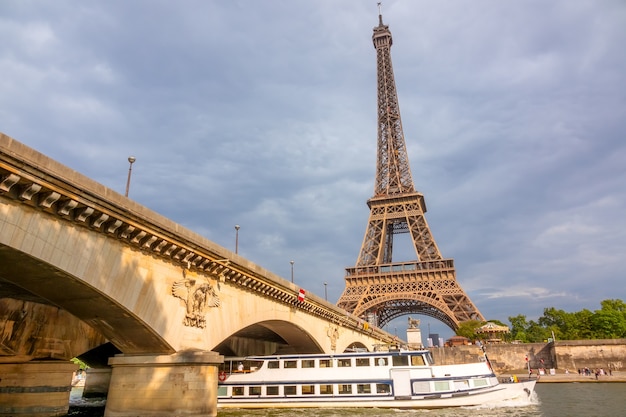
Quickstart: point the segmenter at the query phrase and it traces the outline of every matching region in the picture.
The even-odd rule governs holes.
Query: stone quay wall
[[[532,369],[544,368],[575,371],[586,367],[592,369],[599,368],[617,370],[623,370],[626,366],[626,339],[604,339],[600,340],[589,340],[561,341],[545,343],[524,343],[514,344],[506,343],[485,345],[485,351],[496,373],[503,373],[527,369],[526,357]],[[440,364],[467,363],[479,360],[483,355],[482,349],[475,345],[464,345],[466,346],[440,347],[430,349],[436,362]]]
[[[555,342],[556,358],[560,369],[564,369],[575,370],[587,367],[591,369],[599,368],[617,370],[623,370],[626,366],[626,339],[610,339],[606,340],[561,341]]]

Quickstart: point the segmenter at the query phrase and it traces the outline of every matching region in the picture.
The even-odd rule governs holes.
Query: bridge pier
[[[184,416],[213,417],[217,415],[217,383],[218,365],[223,362],[223,356],[211,351],[183,351],[172,355],[118,355],[109,359],[109,363],[112,367],[111,377],[105,411],[105,417],[155,417]]]
[[[88,368],[86,371],[85,383],[82,396],[84,398],[107,398],[111,377],[111,368]]]
[[[21,363],[0,363],[0,416],[17,416],[50,417],[67,415],[69,408],[69,400],[73,373],[78,369],[78,365],[64,361],[33,361]]]

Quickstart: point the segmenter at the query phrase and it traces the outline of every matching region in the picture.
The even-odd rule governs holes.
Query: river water
[[[246,417],[250,416],[267,417],[395,417],[502,417],[574,417],[583,416],[606,417],[626,417],[626,383],[542,383],[536,385],[535,392],[529,403],[507,406],[458,408],[434,410],[413,410],[353,409],[296,409],[274,410],[270,409],[254,410],[230,410],[218,412],[218,417]],[[69,416],[100,417],[104,415],[103,401],[95,400],[85,401],[73,392]]]

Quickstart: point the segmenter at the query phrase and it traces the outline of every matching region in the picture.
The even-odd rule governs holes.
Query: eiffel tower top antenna
[[[379,2],[379,25],[374,28],[372,38],[377,56],[377,67],[378,133],[378,146],[374,198],[386,196],[414,193],[415,189],[410,169],[402,125],[390,50],[392,43],[392,36],[388,26],[383,24],[382,14]]]

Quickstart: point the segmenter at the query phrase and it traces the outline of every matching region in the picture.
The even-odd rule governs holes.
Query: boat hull
[[[532,380],[523,382],[502,384],[487,389],[468,392],[418,396],[400,397],[377,397],[339,398],[335,396],[331,398],[326,397],[306,398],[299,397],[289,398],[272,398],[218,399],[218,408],[233,408],[244,409],[267,408],[382,408],[405,409],[430,409],[454,407],[462,407],[484,405],[499,405],[508,402],[517,402],[521,405],[529,403],[536,381]]]

